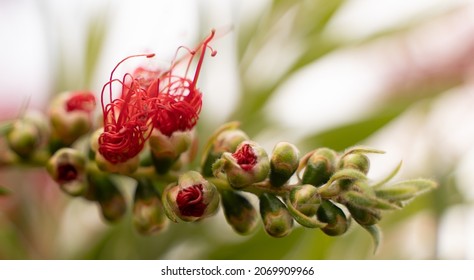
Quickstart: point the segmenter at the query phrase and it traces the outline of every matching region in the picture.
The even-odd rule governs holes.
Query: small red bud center
[[[176,201],[181,215],[185,216],[200,217],[203,215],[207,205],[203,203],[203,188],[201,184],[196,184],[198,185],[193,185],[185,188],[179,191]]]
[[[239,165],[243,170],[248,171],[252,169],[255,165],[257,162],[257,157],[253,149],[250,144],[245,144],[238,150],[233,154],[232,155],[237,161]]]
[[[73,95],[66,103],[66,110],[67,112],[76,111],[92,112],[95,108],[96,103],[94,95],[90,92],[78,92]]]
[[[63,165],[59,165],[57,170],[58,172],[58,179],[59,183],[66,183],[72,181],[76,179],[78,175],[78,172],[76,168],[71,164],[61,164]]]

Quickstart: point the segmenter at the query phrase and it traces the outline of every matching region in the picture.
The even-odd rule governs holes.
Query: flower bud
[[[317,188],[312,185],[306,184],[292,189],[289,194],[290,200],[295,209],[305,215],[309,217],[314,216],[321,202],[321,201],[317,192]]]
[[[71,144],[81,136],[89,132],[92,127],[92,114],[95,108],[96,103],[94,94],[92,92],[84,91],[75,91],[71,92],[64,92],[58,95],[52,102],[52,104],[49,110],[49,114],[52,131],[52,138],[60,142],[64,146],[68,146]]]
[[[320,229],[325,233],[330,236],[336,236],[344,234],[348,229],[350,225],[350,220],[346,216],[344,212],[337,206],[328,200],[323,200],[317,212],[317,217],[319,221],[327,223],[328,224]]]
[[[230,129],[225,129],[218,132],[215,137],[211,138],[210,148],[209,146],[206,152],[205,150],[204,157],[202,163],[203,176],[212,176],[212,166],[216,160],[218,160],[224,152],[234,153],[239,144],[246,140],[249,140],[249,137],[241,130],[233,128],[228,128]]]
[[[327,182],[335,170],[336,152],[330,149],[326,148],[319,148],[311,155],[307,161],[305,170],[303,174],[302,183],[305,184],[309,184],[313,185],[317,187]]]
[[[221,194],[222,202],[224,210],[224,214],[227,221],[236,232],[243,235],[251,233],[256,227],[258,223],[258,214],[256,210],[247,198],[237,192],[233,191],[222,191]]]
[[[213,169],[217,174],[222,170],[224,171],[231,186],[237,189],[243,188],[252,184],[260,182],[266,179],[270,170],[270,164],[265,150],[256,143],[251,141],[245,141],[240,144],[235,152],[231,154],[227,152],[222,155],[221,159],[214,164]]]
[[[170,219],[177,222],[177,217],[184,221],[197,221],[215,214],[219,205],[219,195],[215,186],[203,178],[201,174],[195,171],[189,171],[180,176],[177,185],[171,185],[167,187],[163,193],[163,201],[165,212]]]
[[[87,185],[85,181],[85,170],[86,160],[84,155],[77,150],[70,148],[62,148],[55,153],[49,160],[46,166],[47,170],[54,181],[56,181],[60,186],[62,190],[70,195],[75,196],[83,194]]]
[[[189,149],[192,143],[192,132],[188,131],[183,132],[179,131],[175,132],[169,136],[162,134],[158,129],[154,129],[150,137],[148,142],[150,147],[152,158],[155,168],[159,174],[163,174],[169,171],[172,166],[179,158],[182,153]]]
[[[362,208],[356,206],[351,203],[347,203],[345,204],[351,215],[354,220],[359,224],[363,226],[368,226],[375,225],[381,218],[381,211],[377,209]]]
[[[38,112],[30,112],[22,118],[13,122],[6,135],[6,139],[9,146],[16,154],[25,159],[30,157],[34,152],[45,144],[48,132],[47,124],[43,115]]]
[[[293,223],[293,218],[287,209],[284,203],[280,201],[277,197],[271,194],[264,193],[259,197],[260,201],[260,212],[261,216],[264,226],[265,230],[270,236],[277,237],[283,237],[287,235],[292,231]]]
[[[287,182],[297,169],[299,164],[299,151],[296,146],[290,143],[284,142],[279,142],[274,148],[270,162],[270,181],[273,186],[277,187],[281,186]]]
[[[370,166],[370,163],[369,158],[365,155],[361,153],[350,153],[345,155],[340,159],[339,166],[340,169],[347,168],[355,169],[360,171],[365,174],[367,174],[369,170]]]
[[[133,215],[133,223],[138,232],[142,234],[149,235],[157,233],[163,230],[168,224],[168,220],[164,212],[163,206],[159,194],[154,189],[152,184],[143,180],[140,180],[137,185],[134,198]]]
[[[89,188],[86,194],[86,198],[91,200],[98,201],[102,215],[104,219],[110,222],[116,222],[120,220],[125,214],[127,209],[126,202],[124,197],[117,187],[115,182],[111,180],[110,176],[97,175],[93,175],[89,174],[87,177],[89,184]]]

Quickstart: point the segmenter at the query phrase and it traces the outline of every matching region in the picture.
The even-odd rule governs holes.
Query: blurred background
[[[402,160],[404,165],[395,179],[425,177],[440,182],[437,190],[416,199],[401,211],[385,213],[381,225],[384,236],[379,252],[374,255],[370,236],[360,227],[354,226],[342,237],[329,237],[315,230],[298,227],[287,237],[280,239],[269,238],[262,229],[250,236],[238,236],[226,223],[222,213],[199,223],[172,225],[160,235],[148,237],[139,235],[132,227],[130,215],[121,222],[111,225],[104,222],[96,205],[80,199],[72,199],[63,194],[41,169],[0,168],[0,185],[11,190],[10,196],[0,196],[0,259],[474,259],[474,127],[470,122],[474,116],[474,1],[421,0],[417,1],[337,0],[278,0],[246,1],[218,0],[188,1],[184,0],[70,1],[48,0],[0,0],[0,120],[14,119],[24,108],[45,110],[51,97],[64,90],[90,89],[98,94],[116,63],[128,55],[152,51],[163,64],[171,61],[178,46],[194,46],[215,27],[219,37],[211,43],[219,55],[206,58],[200,82],[204,104],[198,128],[202,144],[215,128],[229,120],[239,120],[244,130],[269,151],[279,141],[294,142],[304,153],[318,147],[325,146],[341,151],[353,145],[361,144],[386,151],[384,155],[372,155],[370,177],[376,180],[384,177]]]

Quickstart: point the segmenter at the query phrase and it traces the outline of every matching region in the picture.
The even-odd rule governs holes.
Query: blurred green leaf
[[[86,89],[91,87],[91,81],[95,74],[95,70],[104,45],[104,42],[107,34],[108,20],[108,14],[106,11],[102,11],[102,13],[98,13],[92,17],[89,23],[87,34],[85,49],[84,81]]]

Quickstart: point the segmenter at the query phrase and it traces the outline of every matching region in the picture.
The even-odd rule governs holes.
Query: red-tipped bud
[[[214,215],[219,205],[219,196],[216,187],[202,177],[202,175],[195,171],[188,171],[188,172],[180,176],[177,185],[172,185],[166,188],[163,194],[163,202],[165,211],[170,219],[176,222],[178,218],[184,221],[196,221]]]
[[[243,188],[254,183],[260,182],[266,179],[270,170],[270,163],[267,154],[263,148],[256,143],[251,141],[243,141],[234,153],[224,153],[221,158],[213,165],[214,172],[217,176],[220,172],[224,172],[227,176],[227,178],[232,187],[237,188]]]
[[[85,91],[75,91],[73,92],[64,92],[57,96],[53,101],[49,110],[50,121],[52,129],[52,135],[55,140],[61,142],[63,146],[67,146],[71,144],[81,136],[89,132],[92,127],[92,114],[96,105],[95,95],[91,92]]]

